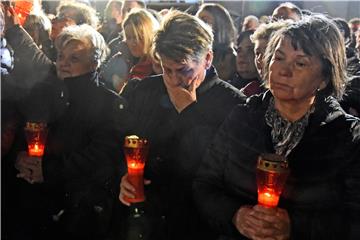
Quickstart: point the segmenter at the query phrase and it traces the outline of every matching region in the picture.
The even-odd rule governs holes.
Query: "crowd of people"
[[[2,177],[2,239],[92,239],[96,240],[135,239],[165,240],[204,239],[224,240],[247,239],[360,239],[360,18],[347,20],[301,9],[292,3],[280,3],[269,17],[244,16],[241,26],[236,26],[228,10],[220,4],[203,3],[196,10],[182,11],[171,9],[156,11],[147,7],[144,1],[125,0],[109,0],[106,6],[103,20],[99,21],[96,11],[92,6],[80,1],[61,1],[54,16],[38,10],[30,13],[21,25],[14,4],[1,1],[1,155]],[[290,172],[277,207],[270,208],[257,203],[256,166],[259,156],[265,153],[276,154],[286,159]],[[123,148],[125,136],[136,135],[151,143],[144,174],[146,201],[135,204],[131,202],[136,190],[129,179]],[[44,156],[38,157],[28,155],[24,128],[28,122],[46,123],[48,131]],[[135,210],[137,220],[131,219]]]

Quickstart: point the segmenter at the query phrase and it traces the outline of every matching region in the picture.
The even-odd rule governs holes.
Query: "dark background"
[[[301,8],[310,10],[314,12],[327,13],[333,17],[340,17],[349,20],[355,17],[360,17],[360,1],[289,1],[287,2],[292,2]],[[248,15],[255,15],[259,17],[263,15],[270,15],[275,7],[281,3],[286,1],[205,1],[203,2],[208,3],[212,2],[219,3],[226,7],[234,18],[247,16]],[[197,0],[187,0],[185,1],[181,0],[173,1],[151,0],[145,0],[149,8],[159,10],[163,8],[169,8],[173,6],[181,10],[184,10],[195,4],[201,2]],[[90,0],[93,6],[95,6],[100,16],[102,16],[107,0]],[[49,1],[43,0],[43,5],[47,13],[55,13],[55,9],[59,1]]]

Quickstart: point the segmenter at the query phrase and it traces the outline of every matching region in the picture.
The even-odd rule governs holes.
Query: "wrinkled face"
[[[279,7],[281,8],[276,8],[273,13],[272,16],[273,21],[277,21],[283,19],[281,20],[291,19],[295,21],[301,20],[300,19],[300,18],[297,14],[287,7]]]
[[[90,43],[85,43],[81,41],[76,40],[72,40],[62,49],[58,53],[56,64],[57,74],[60,79],[63,79],[69,77],[74,77],[79,76],[92,71],[96,70],[97,65],[91,56],[91,50]]]
[[[126,25],[124,29],[126,38],[126,43],[131,53],[134,57],[141,57],[145,54],[144,43],[143,39],[136,39],[136,36],[133,30],[130,26],[131,25]]]
[[[322,65],[320,59],[314,56],[310,56],[306,54],[300,49],[295,50],[291,43],[291,39],[285,38],[280,41],[276,48],[269,65],[269,88],[277,100],[282,101],[302,102],[310,98],[314,97],[318,88],[324,89],[325,85],[324,79],[322,75]]]
[[[195,84],[195,86],[199,86],[201,82],[203,82],[205,78],[206,74],[206,69],[210,67],[213,57],[212,52],[210,52],[205,56],[198,62],[194,60],[184,61],[180,62],[176,62],[171,59],[161,56],[160,57],[164,78],[166,78],[168,82],[172,87],[176,87],[180,86],[187,89],[195,80],[199,84]]]
[[[244,38],[239,44],[237,48],[236,69],[238,73],[241,77],[246,79],[253,78],[257,76],[257,70],[255,66],[254,59],[255,58],[254,51],[254,46],[250,39],[251,38]]]
[[[214,16],[209,12],[205,10],[202,10],[202,11],[198,13],[198,17],[203,21],[212,27],[214,26],[215,22]]]
[[[255,65],[258,72],[261,78],[264,79],[263,72],[263,61],[266,48],[268,42],[264,39],[260,39],[255,41],[254,45],[255,61]]]

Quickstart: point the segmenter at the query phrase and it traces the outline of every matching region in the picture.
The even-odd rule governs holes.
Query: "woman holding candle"
[[[22,152],[18,155],[15,166],[19,171],[19,177],[35,185],[29,185],[20,195],[18,207],[23,217],[17,224],[21,226],[18,233],[31,237],[42,239],[104,239],[109,232],[112,204],[116,198],[114,186],[118,171],[118,160],[120,156],[121,134],[115,124],[115,116],[120,115],[125,105],[121,98],[114,93],[105,89],[99,82],[97,72],[100,65],[107,56],[108,49],[102,36],[91,26],[85,24],[66,27],[57,37],[55,43],[58,54],[55,66],[49,61],[48,68],[55,70],[49,72],[48,78],[34,87],[24,109],[24,114],[29,121],[47,121],[48,135],[43,158],[30,157]],[[15,51],[23,51],[25,55],[30,52],[47,59],[35,45],[29,35],[20,26],[16,24],[7,29],[6,33],[10,41],[16,44]],[[32,59],[20,58],[20,61],[35,65],[39,62],[26,62]],[[30,209],[37,209],[33,213]]]
[[[196,201],[199,209],[212,226],[231,239],[359,239],[360,211],[360,120],[345,113],[336,99],[341,99],[346,82],[345,47],[341,34],[332,21],[321,15],[314,15],[285,27],[275,33],[266,49],[264,65],[264,74],[268,91],[258,96],[251,97],[245,105],[238,105],[223,124],[208,151],[193,186]],[[265,207],[257,203],[258,195],[255,175],[258,158],[264,153],[275,153],[286,158],[290,171],[277,207]]]

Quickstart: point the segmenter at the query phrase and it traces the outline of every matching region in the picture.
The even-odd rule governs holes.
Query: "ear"
[[[326,81],[322,80],[318,88],[318,91],[325,89],[327,85]]]
[[[205,68],[208,69],[211,67],[213,59],[213,54],[212,50],[209,50],[205,57]]]

